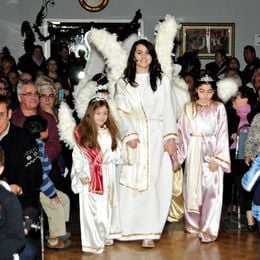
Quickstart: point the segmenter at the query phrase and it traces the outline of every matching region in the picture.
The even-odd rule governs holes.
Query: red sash
[[[93,193],[103,194],[104,190],[103,189],[103,181],[102,168],[102,164],[103,160],[102,155],[98,148],[93,148],[81,147],[82,150],[87,157],[89,162],[90,175],[91,177],[89,188],[89,191]]]
[[[97,148],[91,148],[84,146],[80,146],[82,150],[86,156],[89,162],[89,166],[90,174],[91,178],[89,188],[89,192],[100,194],[103,194],[104,190],[103,189],[103,182],[102,165],[103,159],[101,151]],[[77,141],[78,139],[77,127],[74,132],[75,138]]]

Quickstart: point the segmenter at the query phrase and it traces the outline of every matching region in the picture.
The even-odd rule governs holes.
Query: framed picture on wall
[[[180,39],[180,45],[179,54],[182,55],[186,52],[194,50],[198,50],[198,56],[202,59],[213,59],[215,55],[215,51],[218,49],[224,49],[228,56],[235,56],[235,23],[181,23],[181,27],[179,39]]]

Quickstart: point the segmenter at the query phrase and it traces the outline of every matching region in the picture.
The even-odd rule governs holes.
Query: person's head
[[[157,87],[157,80],[162,78],[161,77],[161,72],[162,72],[160,64],[158,60],[156,52],[154,47],[152,43],[144,39],[143,39],[136,41],[131,48],[127,63],[127,67],[125,70],[125,78],[129,81],[132,86],[136,86],[135,79],[136,72],[137,73],[149,73],[150,75],[150,80],[151,86],[154,91],[156,91]]]
[[[239,60],[235,57],[231,57],[228,62],[228,69],[232,69],[239,70],[240,68],[240,64]]]
[[[20,81],[18,84],[17,89],[17,93],[18,99],[20,103],[20,107],[22,111],[26,111],[24,110],[31,111],[36,111],[37,108],[39,104],[39,93],[38,93],[36,85],[31,81]]]
[[[248,45],[244,47],[244,54],[243,52],[245,62],[247,63],[251,63],[256,57],[256,55],[255,48],[252,46],[250,45]]]
[[[26,117],[23,127],[29,130],[33,135],[36,139],[46,140],[48,137],[48,121],[42,117],[38,115],[34,115],[32,116]]]
[[[82,58],[85,58],[86,51],[82,49],[79,49],[78,52],[78,56]]]
[[[195,78],[192,74],[188,73],[184,74],[183,77],[184,81],[188,84],[188,89],[190,93],[192,92],[195,86]]]
[[[0,95],[0,135],[1,135],[5,132],[8,127],[9,123],[10,120],[12,115],[11,104],[10,99],[9,101],[8,97]]]
[[[260,67],[256,67],[252,76],[252,80],[251,80],[254,85],[254,81],[257,76],[260,75]]]
[[[7,75],[7,76],[10,86],[12,86],[16,87],[18,83],[19,77],[19,76],[18,72],[14,71],[10,71]]]
[[[256,100],[256,98],[253,90],[245,86],[242,86],[238,88],[238,90],[237,94],[232,100],[232,104],[235,109],[245,105],[246,104],[250,104],[248,105],[252,106]]]
[[[43,110],[49,109],[47,108],[53,109],[55,105],[56,93],[55,94],[54,84],[52,79],[48,77],[43,75],[43,76],[38,77],[35,82],[36,87],[37,87],[40,98],[39,102],[40,106]]]
[[[80,138],[80,144],[85,145],[85,144],[90,147],[95,147],[100,148],[97,138],[99,128],[108,128],[112,139],[112,143],[111,148],[114,150],[117,146],[117,141],[116,139],[118,135],[118,130],[108,104],[104,98],[96,97],[91,99],[88,105],[87,109],[78,129]]]
[[[8,92],[8,88],[7,81],[6,82],[5,78],[0,78],[0,95],[6,96]]]
[[[33,47],[32,56],[37,60],[41,60],[44,56],[42,46],[38,45],[36,45]]]
[[[47,66],[48,72],[57,72],[57,62],[55,58],[51,57],[47,59]]]
[[[220,63],[222,63],[226,58],[226,51],[223,49],[217,49],[215,52],[215,62],[219,64]]]
[[[144,39],[142,39],[135,42],[132,47],[128,58],[128,65],[135,69],[138,74],[139,69],[142,72],[149,72],[150,70],[150,64],[152,67],[152,64],[153,60],[157,60],[157,56],[154,47],[152,43]]]
[[[21,73],[19,76],[19,81],[32,81],[32,75],[30,73],[24,72],[25,73]]]
[[[257,92],[260,88],[260,74],[256,76],[255,77],[253,81],[253,84]]]
[[[69,57],[69,49],[67,45],[63,45],[60,47],[59,54],[62,60],[67,61],[68,61]]]
[[[194,90],[192,94],[192,99],[193,101],[197,101],[197,100],[202,104],[207,104],[211,101],[219,101],[219,99],[217,95],[217,89],[216,80],[210,76],[206,74],[196,81],[196,82]]]
[[[4,54],[2,58],[1,59],[1,66],[2,66],[4,70],[10,70],[13,66],[15,63],[15,61],[13,57],[9,54]]]
[[[0,146],[0,175],[3,173],[4,169],[5,157],[3,148]]]

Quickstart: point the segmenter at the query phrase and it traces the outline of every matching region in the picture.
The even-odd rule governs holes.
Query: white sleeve
[[[81,192],[83,188],[83,184],[82,184],[80,179],[84,177],[86,177],[90,178],[89,165],[86,155],[83,153],[78,145],[75,145],[73,150],[72,157],[73,162],[71,172],[71,183],[72,191],[75,193],[79,193]]]
[[[164,101],[163,99],[164,104],[163,113],[163,135],[164,141],[165,141],[172,138],[176,138],[177,136],[176,116],[176,106],[175,108],[176,102],[174,94],[173,96],[172,88],[170,84],[170,81],[166,75],[164,75],[163,79],[162,84],[164,84]]]
[[[119,128],[121,137],[121,140],[125,143],[129,141],[134,139],[138,139],[138,135],[136,130],[132,121],[132,107],[128,100],[126,88],[126,82],[122,79],[121,79],[117,82],[116,86],[115,97],[115,101],[118,112],[120,119],[120,124]]]

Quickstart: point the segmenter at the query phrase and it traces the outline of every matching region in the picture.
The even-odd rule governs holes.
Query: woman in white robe
[[[176,123],[174,106],[170,83],[169,79],[162,73],[153,45],[149,42],[145,40],[140,40],[135,42],[130,52],[128,60],[128,65],[125,71],[125,77],[119,80],[116,85],[115,96],[115,102],[119,112],[119,116],[121,120],[120,129],[121,139],[123,143],[123,163],[120,180],[120,216],[122,231],[122,235],[121,240],[143,240],[143,247],[154,247],[153,239],[159,239],[165,224],[170,206],[172,190],[172,167],[169,155],[172,155],[176,149],[174,138],[176,137]]]

